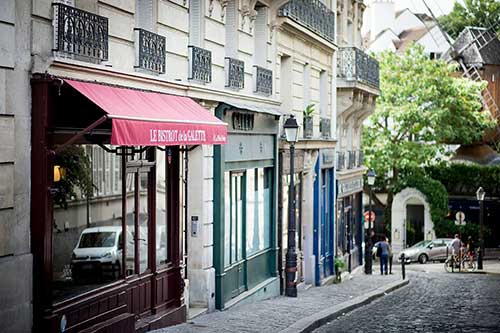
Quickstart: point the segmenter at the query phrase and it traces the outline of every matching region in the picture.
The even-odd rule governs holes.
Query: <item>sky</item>
[[[451,11],[456,0],[426,0],[427,5],[429,6],[436,16],[440,16],[448,13]],[[397,10],[408,8],[414,12],[418,13],[427,12],[426,8],[422,0],[395,0],[396,11]],[[463,3],[463,0],[457,0],[462,3]]]
[[[456,1],[463,3],[463,0],[426,0],[427,3],[436,16],[440,16],[448,13],[452,10],[453,6]],[[427,12],[426,8],[422,0],[394,0],[396,9],[397,10],[408,8],[413,12],[418,13],[422,13]],[[369,3],[374,0],[370,0],[365,3]]]

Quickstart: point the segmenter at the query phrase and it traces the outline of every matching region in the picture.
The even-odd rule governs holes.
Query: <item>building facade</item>
[[[335,1],[329,1],[291,1],[279,9],[277,22],[277,65],[276,86],[279,91],[282,114],[293,114],[300,124],[300,139],[295,145],[295,166],[294,175],[290,174],[289,145],[281,139],[280,159],[281,165],[278,223],[278,229],[282,230],[278,241],[280,250],[279,269],[283,291],[285,279],[284,271],[288,239],[288,220],[289,190],[290,178],[294,177],[295,189],[297,262],[297,284],[319,285],[327,278],[333,274],[334,248],[334,173],[333,164],[334,158],[336,117],[335,112],[336,105],[335,82],[337,47],[335,43]]]
[[[1,166],[6,176],[1,185],[2,235],[15,235],[2,242],[2,288],[1,323],[16,331],[50,331],[112,328],[123,331],[144,330],[184,321],[189,306],[214,309],[217,297],[230,289],[230,282],[216,291],[216,272],[225,256],[215,257],[215,250],[235,246],[238,251],[246,243],[247,253],[231,251],[231,258],[268,262],[270,266],[244,283],[249,290],[276,275],[276,247],[275,212],[270,211],[276,201],[278,123],[281,115],[273,89],[274,48],[272,22],[273,6],[268,2],[242,1],[125,0],[59,1],[2,1],[1,28],[7,47],[2,49],[2,109],[1,120],[3,141]],[[240,192],[244,183],[248,194],[254,192],[254,203],[249,195],[245,208],[255,205],[255,219],[243,222],[249,232],[244,232],[237,219],[229,222],[242,236],[235,242],[214,237],[215,231],[225,220],[214,220],[214,203],[221,204],[214,195],[214,188],[234,185]],[[214,158],[220,145],[225,144],[228,126],[231,134],[228,144],[239,146],[239,140],[254,129],[263,130],[263,135],[248,138],[262,140],[260,145],[249,147],[250,139],[245,142],[245,158],[226,160]],[[213,170],[222,163],[230,170],[230,183],[217,176]],[[84,273],[95,265],[99,267],[98,280]],[[245,171],[245,178],[232,168],[238,163]],[[217,109],[230,115],[218,114],[227,124],[214,118]],[[138,131],[141,124],[149,130],[145,136]],[[271,296],[278,293],[275,287],[266,289]],[[254,51],[268,49],[267,57]],[[242,191],[231,205],[237,207]],[[92,253],[97,244],[103,253]]]
[[[338,256],[344,257],[345,262],[350,270],[362,263],[362,245],[364,237],[364,226],[369,227],[363,223],[363,176],[366,171],[363,161],[361,142],[363,121],[373,112],[377,96],[380,94],[378,62],[363,51],[361,32],[361,28],[363,24],[363,14],[366,7],[363,1],[349,0],[338,0],[337,5],[337,37],[339,48],[338,56],[337,87],[337,129],[338,140],[336,152],[336,215],[337,219],[336,230],[336,249]]]

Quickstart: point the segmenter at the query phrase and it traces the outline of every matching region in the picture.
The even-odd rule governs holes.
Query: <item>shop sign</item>
[[[339,181],[338,184],[338,191],[337,196],[339,197],[349,195],[354,193],[361,192],[363,189],[363,181],[362,177],[359,178]]]
[[[254,135],[232,134],[228,136],[228,142],[225,148],[225,162],[232,162],[258,160],[274,160],[274,137],[270,135]]]

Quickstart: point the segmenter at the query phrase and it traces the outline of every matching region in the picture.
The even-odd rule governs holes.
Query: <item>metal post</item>
[[[372,246],[373,246],[371,237],[372,231],[372,227],[371,215],[372,209],[372,188],[373,187],[369,186],[369,204],[368,223],[367,236],[365,240],[365,274],[372,274]]]
[[[297,269],[297,256],[295,246],[296,246],[295,241],[296,228],[295,223],[295,199],[294,176],[294,143],[290,143],[290,174],[289,197],[289,205],[288,228],[288,243],[286,257],[286,287],[285,292],[288,297],[297,297],[297,291],[295,278]]]
[[[405,278],[405,255],[403,252],[401,255],[402,277],[404,281]]]
[[[483,269],[483,265],[484,245],[484,241],[483,237],[484,237],[483,231],[484,225],[484,200],[480,200],[480,228],[479,235],[480,241],[480,248],[478,258],[478,269],[482,270]]]

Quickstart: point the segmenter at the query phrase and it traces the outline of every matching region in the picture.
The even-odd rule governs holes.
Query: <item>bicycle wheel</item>
[[[468,272],[472,272],[477,270],[477,267],[476,262],[471,262],[473,263],[468,262],[466,265],[466,269]]]
[[[445,270],[445,271],[449,273],[453,271],[453,267],[452,265],[454,264],[452,260],[450,259],[446,259],[444,264]]]

